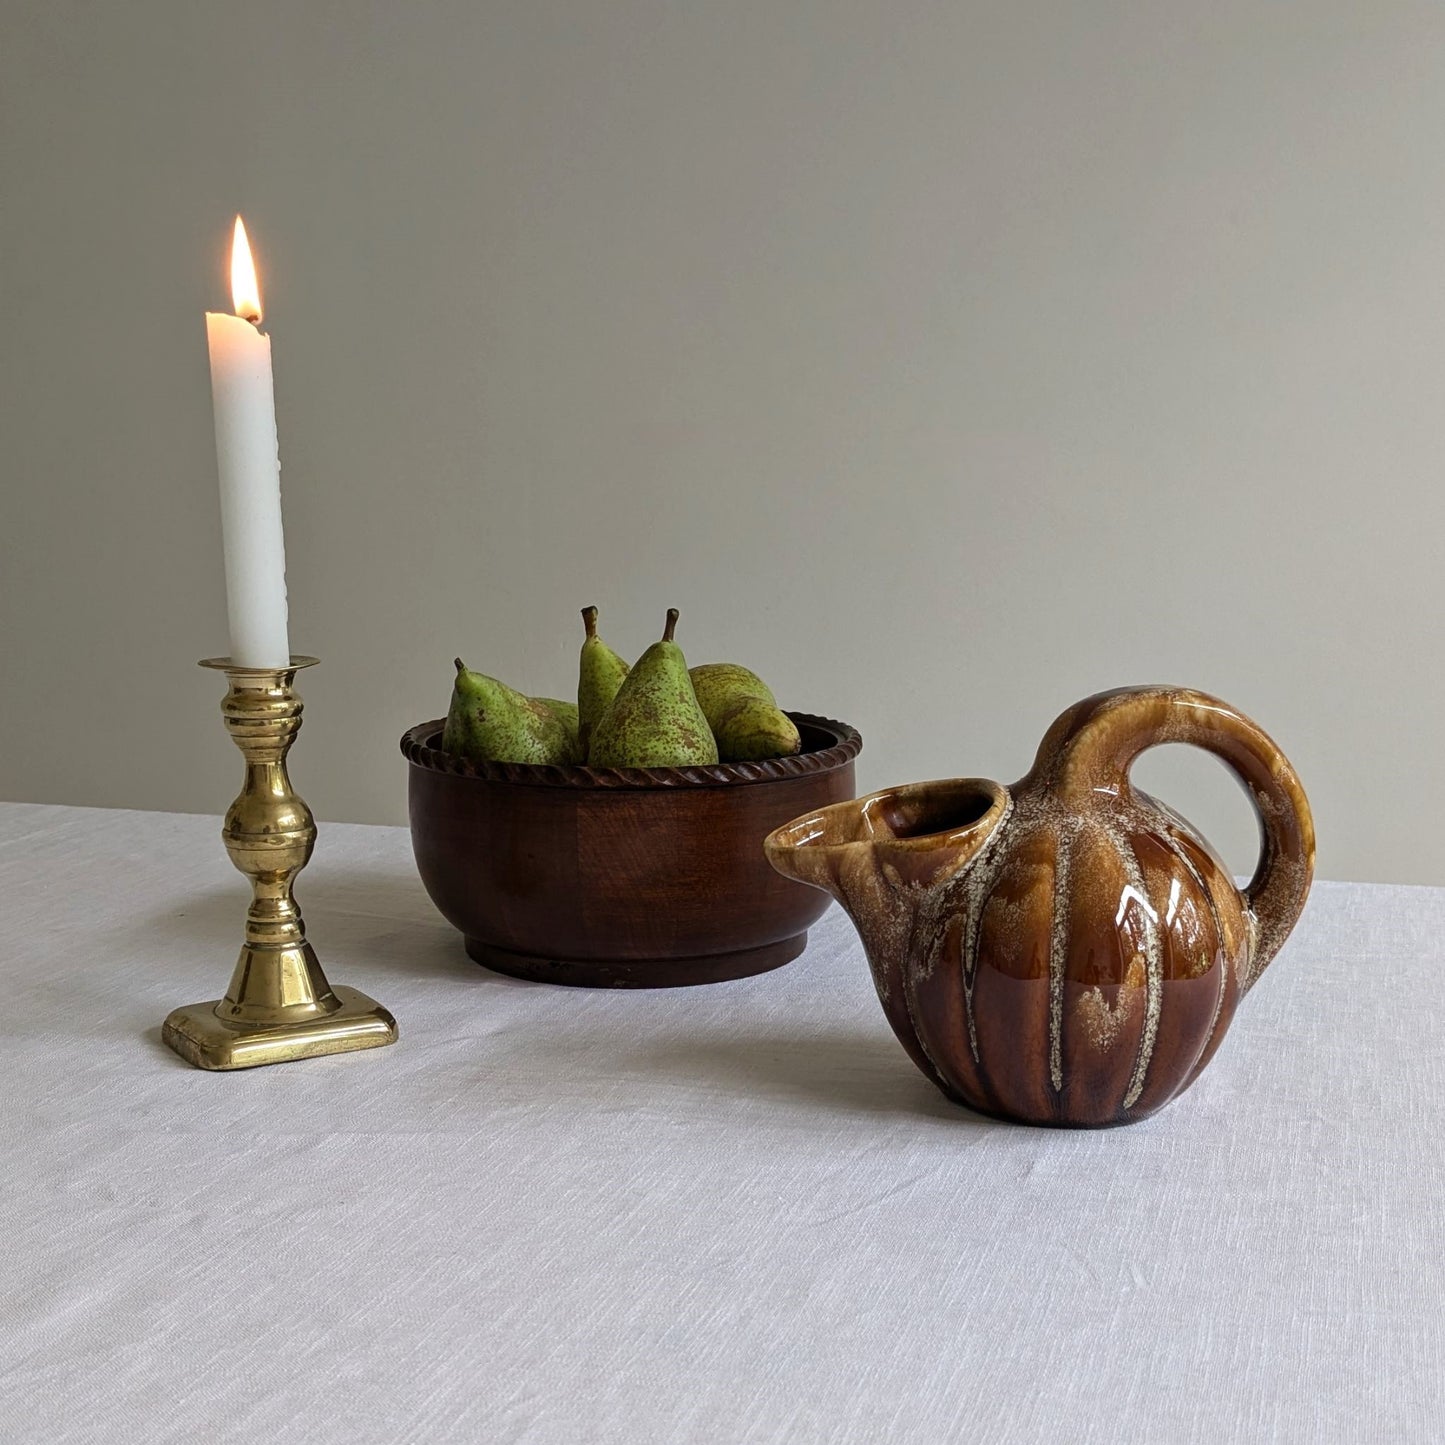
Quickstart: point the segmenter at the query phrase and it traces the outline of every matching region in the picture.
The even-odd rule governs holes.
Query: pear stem
[[[454,660],[455,667],[458,674],[461,674],[465,669],[465,665],[460,657],[456,657]]]
[[[674,630],[680,614],[677,608],[668,608],[665,627],[662,640],[668,642],[672,642],[674,638]]]
[[[587,606],[580,611],[584,621],[587,639],[592,640],[597,637],[598,610],[596,606]]]

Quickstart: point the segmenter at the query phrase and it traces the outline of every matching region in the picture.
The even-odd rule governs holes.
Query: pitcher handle
[[[1273,958],[1302,911],[1313,878],[1315,843],[1311,808],[1295,770],[1274,741],[1253,720],[1220,699],[1192,690],[1149,686],[1101,693],[1076,705],[1058,719],[1044,739],[1033,771],[1048,770],[1062,796],[1127,791],[1129,767],[1142,752],[1161,743],[1189,743],[1221,757],[1246,788],[1260,825],[1261,849],[1257,867],[1242,896],[1255,935],[1249,975],[1252,984]]]

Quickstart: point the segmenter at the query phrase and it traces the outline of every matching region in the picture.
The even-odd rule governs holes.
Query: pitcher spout
[[[848,912],[860,935],[881,1003],[895,1033],[917,1066],[947,1093],[955,1089],[922,1050],[911,1020],[902,970],[920,930],[930,932],[930,919],[946,908],[951,886],[980,854],[1012,808],[1008,790],[987,779],[954,779],[889,789],[805,815],[770,834],[765,841],[766,855],[779,873],[830,892]]]
[[[770,862],[780,873],[833,894],[856,919],[867,917],[883,904],[891,913],[905,895],[929,890],[957,875],[981,850],[1009,807],[1008,790],[989,779],[953,779],[888,789],[804,815],[770,834],[763,845]]]

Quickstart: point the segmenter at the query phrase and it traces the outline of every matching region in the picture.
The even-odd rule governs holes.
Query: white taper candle
[[[206,313],[220,492],[231,658],[239,666],[284,667],[290,659],[278,448],[270,338],[256,329],[262,313],[244,229],[238,216],[233,253],[233,299],[238,315]]]

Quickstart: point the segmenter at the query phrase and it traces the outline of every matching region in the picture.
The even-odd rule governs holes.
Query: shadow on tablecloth
[[[918,1072],[890,1034],[858,1030],[796,1035],[776,1031],[747,1036],[682,1039],[673,1034],[664,1042],[629,1050],[617,1062],[629,1071],[658,1075],[692,1087],[716,1089],[741,1098],[767,1098],[852,1114],[924,1116],[966,1127],[989,1129],[1010,1127],[949,1102]]]
[[[414,874],[370,870],[332,878],[303,879],[296,892],[311,940],[329,976],[335,968],[337,983],[355,982],[347,976],[353,966],[361,972],[389,972],[399,968],[408,973],[451,979],[472,979],[478,967],[466,957],[459,935],[438,915]],[[169,948],[181,947],[219,959],[218,990],[223,990],[240,941],[248,895],[242,879],[237,886],[210,888],[173,901],[165,910],[136,921],[137,935],[154,939],[160,929]]]

